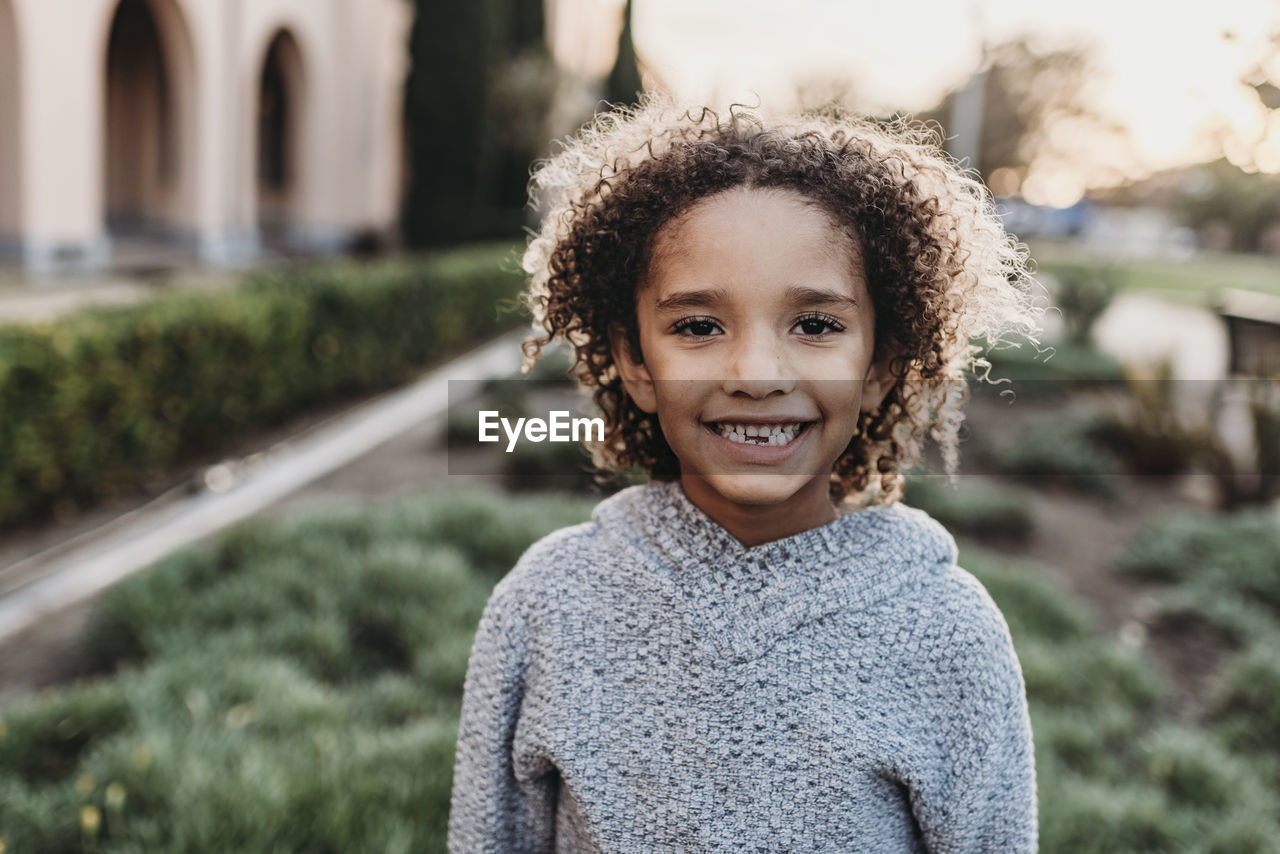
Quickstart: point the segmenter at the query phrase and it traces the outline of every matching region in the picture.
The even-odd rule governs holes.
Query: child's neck
[[[840,516],[830,499],[826,479],[816,477],[780,504],[745,504],[732,501],[713,488],[704,478],[694,475],[682,475],[680,483],[685,494],[691,502],[747,548],[787,537],[830,523]]]

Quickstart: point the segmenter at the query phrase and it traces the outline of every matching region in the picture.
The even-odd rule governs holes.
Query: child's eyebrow
[[[672,312],[692,308],[703,308],[711,306],[723,301],[728,297],[724,289],[715,288],[703,290],[678,292],[655,302],[655,310],[659,312]]]
[[[656,302],[655,307],[656,312],[674,312],[694,308],[706,308],[726,300],[728,296],[723,289],[713,288],[702,290],[677,292]],[[786,301],[793,305],[805,305],[836,306],[848,309],[857,309],[860,304],[855,298],[835,291],[804,286],[790,286],[785,293]]]
[[[798,305],[811,305],[834,306],[850,309],[856,309],[861,305],[854,297],[834,291],[803,286],[792,286],[787,289],[786,295],[789,302]]]

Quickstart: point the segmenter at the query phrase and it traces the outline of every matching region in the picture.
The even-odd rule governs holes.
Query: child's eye
[[[717,334],[719,328],[717,323],[713,319],[702,317],[692,317],[679,320],[673,325],[672,330],[675,334],[684,334],[688,337],[709,337]]]
[[[809,336],[820,336],[832,332],[841,332],[846,328],[836,319],[827,315],[814,313],[800,317],[793,329],[798,329],[801,334]]]

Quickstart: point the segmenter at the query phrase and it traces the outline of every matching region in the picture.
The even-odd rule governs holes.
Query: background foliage
[[[242,524],[214,543],[183,550],[106,593],[83,640],[85,660],[99,676],[13,703],[0,710],[0,838],[9,851],[100,852],[265,850],[371,852],[444,851],[457,720],[471,639],[489,591],[534,539],[587,518],[593,499],[544,495],[535,501],[457,488],[372,506],[323,510],[285,520]],[[1275,739],[1280,675],[1266,644],[1274,637],[1274,608],[1256,612],[1260,636],[1238,639],[1239,655],[1225,662],[1220,683],[1202,709],[1181,707],[1145,652],[1099,633],[1090,610],[1036,566],[1011,563],[962,539],[960,563],[983,582],[1009,623],[1025,676],[1035,739],[1043,852],[1277,852],[1280,742]],[[1174,579],[1200,578],[1223,595],[1275,593],[1253,561],[1260,519],[1225,517],[1187,524],[1172,519],[1136,540],[1125,571]],[[978,502],[997,511],[1009,502],[988,488]]]
[[[409,181],[402,218],[405,240],[413,248],[498,237],[515,238],[524,222],[525,191],[531,161],[542,154],[547,140],[543,122],[558,80],[545,45],[545,19],[541,0],[474,0],[464,3],[418,0],[410,41],[411,69],[406,83],[405,111],[409,156]]]
[[[215,453],[237,437],[274,425],[306,408],[403,383],[424,368],[520,322],[509,304],[523,283],[508,244],[417,258],[404,258],[367,266],[324,265],[253,275],[238,288],[227,292],[174,294],[131,307],[87,310],[46,325],[0,326],[0,524],[0,528],[61,510],[73,510],[134,492],[176,464],[201,454]]]

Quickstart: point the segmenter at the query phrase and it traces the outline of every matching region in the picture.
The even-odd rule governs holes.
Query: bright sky
[[[863,109],[926,109],[975,69],[984,35],[990,44],[1027,32],[1057,45],[1086,43],[1096,46],[1099,76],[1094,93],[1099,108],[1129,128],[1136,158],[1124,171],[1139,173],[1214,156],[1207,130],[1216,123],[1257,138],[1268,130],[1253,93],[1238,80],[1264,53],[1268,34],[1280,30],[1280,4],[1273,0],[1070,0],[1051,3],[1038,0],[894,0],[888,3],[857,0],[634,0],[634,38],[641,57],[680,95],[713,102],[755,101],[754,92],[768,104],[790,104],[803,81],[848,80]],[[1119,163],[1120,154],[1081,140],[1079,164],[1030,180],[1023,190],[1049,203],[1069,204],[1086,184],[1109,183],[1102,162]],[[1254,154],[1266,171],[1280,171],[1280,116],[1270,124],[1272,146]]]

